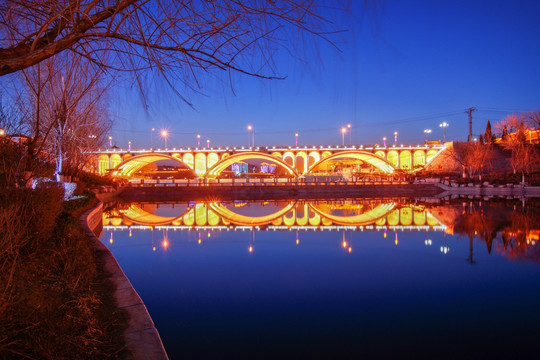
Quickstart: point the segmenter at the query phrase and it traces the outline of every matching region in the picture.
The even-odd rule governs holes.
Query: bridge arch
[[[394,168],[398,168],[399,166],[399,155],[398,151],[394,150],[391,150],[387,153],[386,158],[394,167]]]
[[[400,169],[405,170],[412,170],[412,155],[411,151],[407,150],[402,150],[399,155]]]
[[[122,158],[120,154],[115,153],[110,156],[110,168],[113,169],[117,168],[117,166],[123,162]]]
[[[181,224],[183,216],[189,212],[192,209],[188,206],[186,211],[183,211],[180,215],[171,217],[162,216],[154,214],[145,210],[139,206],[132,204],[126,209],[119,210],[123,217],[125,222],[127,220],[133,223],[146,226],[157,226],[173,224],[173,225],[177,225]]]
[[[114,175],[128,178],[141,169],[147,165],[161,160],[173,160],[184,166],[189,169],[192,174],[195,175],[192,169],[184,162],[178,158],[167,154],[157,153],[147,153],[149,154],[144,154],[130,157],[124,161],[119,164],[114,170]]]
[[[308,174],[319,165],[322,163],[333,159],[345,157],[353,158],[358,160],[362,160],[379,169],[385,173],[390,174],[394,172],[394,168],[391,163],[384,159],[372,153],[364,151],[358,150],[348,150],[335,153],[318,161],[309,168],[307,172]]]
[[[232,211],[220,203],[216,202],[208,203],[209,208],[221,217],[234,224],[244,226],[263,226],[268,224],[284,216],[288,213],[294,208],[295,204],[294,202],[289,203],[283,208],[272,214],[261,216],[247,216],[236,213]]]
[[[413,169],[416,169],[420,167],[420,168],[425,166],[426,162],[426,153],[422,150],[418,150],[413,153]]]
[[[262,159],[274,162],[286,169],[289,173],[295,177],[299,176],[298,175],[294,168],[287,163],[281,159],[268,154],[259,152],[249,151],[250,152],[245,152],[234,154],[225,158],[221,160],[208,170],[204,177],[211,179],[215,179],[219,174],[229,166],[236,162],[252,159]]]
[[[311,151],[309,154],[308,160],[308,164],[307,169],[309,169],[312,165],[321,160],[321,155],[319,152],[315,151]]]
[[[378,220],[388,215],[394,208],[396,204],[392,202],[387,203],[382,203],[378,205],[374,208],[367,211],[361,214],[345,216],[340,216],[327,213],[323,212],[313,204],[309,204],[310,208],[316,213],[322,217],[331,221],[335,224],[349,226],[362,226],[369,225],[374,223]]]
[[[307,170],[308,156],[305,151],[300,151],[296,153],[295,160],[295,167],[296,171],[300,174],[304,174]]]
[[[190,169],[194,170],[195,165],[194,164],[194,155],[191,153],[185,153],[182,158],[183,163],[187,165]]]
[[[293,168],[295,167],[295,162],[296,158],[294,153],[292,151],[288,151],[284,153],[282,157],[283,162],[287,163],[289,165]]]

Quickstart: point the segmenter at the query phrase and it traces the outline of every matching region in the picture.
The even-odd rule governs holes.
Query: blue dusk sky
[[[285,51],[276,52],[274,60],[278,75],[287,77],[283,80],[263,80],[235,73],[232,78],[232,90],[227,76],[209,76],[201,81],[200,95],[188,90],[183,94],[194,104],[191,108],[164,86],[149,94],[149,107],[145,109],[136,90],[124,85],[110,103],[115,123],[112,134],[115,145],[126,148],[129,140],[135,148],[150,147],[151,127],[156,129],[153,136],[153,147],[164,147],[158,130],[167,129],[169,133],[168,147],[194,147],[199,133],[203,144],[208,138],[213,146],[248,146],[247,125],[253,125],[256,146],[294,145],[294,134],[299,132],[299,145],[337,145],[342,143],[341,127],[351,123],[352,132],[345,137],[346,143],[363,144],[381,144],[385,136],[393,143],[393,132],[398,131],[398,143],[419,144],[425,139],[424,129],[431,129],[430,140],[442,139],[443,134],[439,124],[444,121],[450,124],[446,131],[446,140],[467,140],[469,116],[464,112],[469,106],[479,109],[473,113],[473,134],[483,133],[488,119],[493,124],[512,112],[540,110],[540,1],[384,1],[377,17],[364,17],[361,6],[353,5],[352,14],[331,15],[331,20],[347,31],[334,38],[340,52],[324,42],[318,43],[317,54],[313,50],[293,55],[304,58],[302,62]]]

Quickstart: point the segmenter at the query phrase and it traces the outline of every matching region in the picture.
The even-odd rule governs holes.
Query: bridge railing
[[[280,178],[270,179],[216,179],[216,180],[200,178],[201,179],[144,179],[130,180],[129,185],[133,187],[215,187],[236,186],[240,187],[253,186],[326,186],[341,185],[345,186],[384,185],[399,185],[410,184],[410,181],[400,178],[389,178],[377,177],[346,180],[339,180],[321,177],[321,178],[307,180],[303,179]]]

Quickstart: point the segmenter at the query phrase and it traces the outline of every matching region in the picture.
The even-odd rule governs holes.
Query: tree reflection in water
[[[474,236],[486,243],[488,253],[495,251],[512,260],[540,262],[540,246],[539,242],[540,228],[540,209],[536,207],[526,207],[516,204],[512,206],[499,202],[463,202],[461,216],[456,217],[452,224],[448,224],[456,234],[468,235],[471,240]],[[459,207],[454,205],[453,213]]]

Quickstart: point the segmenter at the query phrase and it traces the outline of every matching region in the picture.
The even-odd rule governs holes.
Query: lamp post
[[[161,134],[165,141],[165,149],[167,149],[167,142],[168,132],[166,130],[162,130]]]
[[[4,129],[0,129],[0,137],[4,137],[5,135],[5,130]]]
[[[297,133],[295,133],[295,146],[298,147],[298,138],[299,134]]]
[[[349,132],[349,145],[352,145],[352,132],[351,128],[352,128],[351,124],[349,124],[348,123],[347,128]]]
[[[342,146],[344,146],[344,138],[345,134],[347,131],[348,130],[344,127],[341,128],[342,140]]]
[[[153,148],[153,133],[155,130],[155,128],[151,128],[151,137],[150,135],[151,145],[150,149],[152,152]]]
[[[252,125],[248,125],[247,129],[248,131],[248,147],[250,146],[254,147],[254,129]],[[251,144],[250,141],[250,134],[251,136]]]
[[[197,147],[200,147],[200,141],[201,135],[199,134],[197,134]]]
[[[112,149],[112,136],[109,136],[108,138],[109,140],[110,146]]]
[[[425,129],[424,132],[426,135],[426,143],[428,140],[428,135],[433,131],[430,129]]]
[[[207,149],[211,148],[210,147],[210,141],[208,138],[206,142],[207,142]]]
[[[396,130],[394,133],[394,146],[397,146],[397,139],[398,133]]]
[[[444,122],[439,125],[443,130],[443,143],[446,142],[445,140],[445,136],[446,128],[450,125],[446,122]]]
[[[384,147],[388,146],[386,144],[386,142],[387,138],[385,137],[382,138]]]
[[[128,141],[128,151],[131,152],[131,141]]]

